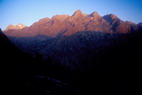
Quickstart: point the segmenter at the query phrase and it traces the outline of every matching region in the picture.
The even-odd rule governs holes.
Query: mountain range
[[[15,26],[13,25],[9,25],[4,31],[4,32],[7,36],[20,37],[31,37],[39,35],[44,35],[52,37],[55,37],[59,35],[69,36],[81,31],[92,31],[110,33],[127,33],[135,31],[141,29],[142,23],[136,24],[132,22],[128,21],[123,21],[113,14],[108,14],[104,16],[100,16],[97,12],[94,12],[90,14],[85,14],[80,11],[80,10],[76,10],[72,16],[66,15],[56,15],[51,18],[44,18],[34,23],[30,26],[28,27],[22,24],[19,24]]]
[[[136,24],[132,22],[128,21],[123,21],[113,14],[109,14],[104,16],[100,16],[96,11],[91,14],[84,14],[78,9],[72,16],[64,15],[58,15],[54,16],[50,19],[48,18],[44,18],[40,20],[29,27],[22,24],[14,25],[10,25],[2,32],[0,28],[0,49],[1,63],[4,69],[2,72],[5,76],[1,77],[8,79],[5,85],[7,90],[15,95],[76,95],[102,95],[106,94],[113,95],[130,95],[127,93],[132,92],[127,88],[138,80],[133,80],[133,78],[136,78],[136,75],[140,76],[140,66],[138,66],[142,63],[141,59],[142,49],[141,41],[142,43],[142,23]],[[131,88],[137,87],[136,85]],[[134,94],[137,92],[135,90]]]
[[[142,31],[142,23],[136,24],[129,21],[123,22],[125,21],[123,21],[113,14],[109,14],[102,17],[96,12],[94,12],[88,15],[89,14],[84,14],[79,10],[77,10],[72,16],[64,15],[57,15],[52,17],[51,19],[47,18],[42,19],[35,23],[29,27],[26,26],[21,24],[16,25],[16,26],[12,25],[8,26],[4,32],[8,37],[11,41],[13,43],[19,48],[25,52],[33,54],[33,56],[38,53],[42,55],[44,59],[48,59],[50,57],[54,60],[55,60],[62,64],[71,67],[72,65],[74,69],[76,67],[80,68],[81,67],[79,63],[81,62],[90,63],[93,58],[91,57],[96,57],[99,53],[106,49],[110,47],[117,46],[120,42],[124,43],[127,38],[125,36],[137,31]],[[77,65],[79,66],[73,66],[73,64]]]

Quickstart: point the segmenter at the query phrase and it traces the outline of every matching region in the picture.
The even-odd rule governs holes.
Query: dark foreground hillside
[[[14,46],[2,32],[0,32],[0,49],[1,63],[4,68],[2,72],[4,76],[5,81],[5,86],[6,92],[10,92],[11,94],[22,95],[101,95],[105,94],[114,95],[127,95],[133,92],[134,89],[132,90],[129,89],[136,80],[132,78],[136,78],[137,74],[139,74],[139,67],[141,63],[142,45],[141,46],[142,39],[142,35],[141,31],[136,31],[138,32],[128,34],[124,34],[119,36],[120,38],[116,45],[110,45],[95,55],[93,55],[88,63],[84,59],[80,60],[78,64],[82,64],[82,69],[73,69],[60,64],[61,63],[49,56],[47,60],[43,60],[42,54],[36,53],[33,55],[25,53]]]

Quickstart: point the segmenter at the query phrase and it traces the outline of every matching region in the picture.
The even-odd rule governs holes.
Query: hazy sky
[[[121,19],[125,21],[128,20],[136,23],[141,22],[142,22],[142,0],[0,0],[0,28],[4,29],[10,24],[15,24],[15,25],[20,23],[24,24],[28,26],[42,18],[49,17],[50,19],[53,15],[60,14],[67,14],[71,15],[75,12],[74,11],[79,9],[84,13],[89,14],[95,11],[97,11],[100,15],[104,16],[103,15],[112,13],[116,15]]]

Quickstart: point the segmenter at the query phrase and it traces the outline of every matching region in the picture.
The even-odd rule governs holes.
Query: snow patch
[[[17,25],[21,28],[23,27],[21,25]]]

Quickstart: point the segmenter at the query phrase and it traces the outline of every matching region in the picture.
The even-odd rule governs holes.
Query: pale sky
[[[67,14],[72,15],[74,12],[75,11],[79,9],[84,13],[86,14],[90,14],[95,11],[99,13],[102,16],[106,14],[110,14],[112,13],[116,15],[121,19],[125,21],[127,20],[130,21],[137,23],[142,22],[142,0],[0,0],[0,27],[3,31],[9,24],[13,24],[15,25],[20,23],[24,24],[28,26],[32,25],[32,24],[40,19],[47,17],[51,18],[53,16],[57,14]]]

